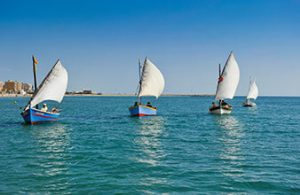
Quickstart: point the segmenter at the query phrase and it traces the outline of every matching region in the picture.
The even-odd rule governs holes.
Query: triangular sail
[[[231,52],[228,58],[221,74],[219,80],[216,93],[216,100],[231,99],[234,97],[239,81],[240,75],[239,67],[234,56],[232,52]]]
[[[44,101],[49,100],[55,101],[60,103],[62,100],[67,89],[68,79],[68,74],[66,70],[61,63],[59,59],[40,85],[33,95],[31,100],[30,102],[30,106],[33,107],[38,104]]]
[[[142,71],[140,82],[140,89],[138,95],[138,97],[145,96],[153,96],[157,98],[161,95],[164,89],[165,82],[162,74],[159,70],[150,60],[146,58],[144,64]]]
[[[258,88],[255,81],[254,81],[250,83],[249,91],[248,92],[247,99],[253,99],[255,100],[258,96]]]

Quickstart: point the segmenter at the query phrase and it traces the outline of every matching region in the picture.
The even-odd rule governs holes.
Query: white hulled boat
[[[257,105],[253,102],[251,102],[251,99],[256,100],[256,99],[258,96],[258,88],[254,79],[252,82],[250,79],[250,84],[248,93],[246,99],[246,100],[243,104],[244,107],[253,107]]]
[[[239,83],[240,73],[238,64],[234,56],[233,52],[231,52],[228,58],[222,71],[221,70],[221,66],[219,66],[219,76],[215,100],[217,100],[217,105],[214,101],[212,105],[209,109],[210,113],[217,114],[227,114],[231,113],[233,107],[224,101],[226,99],[231,99],[234,97],[237,87]]]

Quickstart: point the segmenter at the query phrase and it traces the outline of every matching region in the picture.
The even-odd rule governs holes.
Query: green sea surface
[[[19,107],[26,105],[28,98],[0,98],[0,194],[32,193],[73,194],[202,194],[300,194],[300,97],[258,97],[256,108],[245,108],[241,106],[245,98],[239,97],[230,101],[234,108],[231,115],[218,116],[209,114],[208,109],[214,97],[163,97],[153,102],[158,108],[158,116],[144,117],[129,117],[128,107],[133,104],[136,99],[132,97],[66,97],[60,107],[62,111],[60,120],[54,123],[30,126],[23,123]]]

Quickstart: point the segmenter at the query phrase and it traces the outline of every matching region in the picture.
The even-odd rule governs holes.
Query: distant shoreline
[[[65,97],[134,97],[137,95],[133,94],[66,94]],[[216,95],[210,94],[163,94],[162,97],[213,97]],[[20,94],[0,94],[0,98],[5,98],[24,97],[31,97],[31,94],[22,95]],[[262,97],[300,97],[300,96],[259,96]],[[238,97],[246,97],[244,96],[235,96]]]
[[[134,94],[66,94],[65,97],[132,97],[137,96]],[[162,97],[167,96],[167,97],[174,96],[195,96],[195,97],[199,96],[203,97],[204,96],[213,96],[215,95],[203,94],[163,94]],[[6,98],[13,97],[31,97],[31,94],[22,95],[20,94],[0,94],[0,97],[8,97]]]

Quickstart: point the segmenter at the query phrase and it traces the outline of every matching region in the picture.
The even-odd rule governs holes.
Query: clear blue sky
[[[279,95],[300,96],[300,0],[153,0],[61,1],[56,0],[46,1],[23,1],[1,0],[0,7],[0,80],[6,80],[11,79],[32,82],[31,55],[35,54],[39,61],[38,68],[39,82],[59,57],[69,72],[69,90],[92,89],[99,92],[112,93],[128,93],[135,92],[138,78],[137,65],[138,58],[148,57],[157,64],[165,76],[166,84],[165,93],[215,93],[219,63],[224,63],[230,51],[234,51],[241,70],[241,81],[236,95],[245,95],[248,89],[249,76],[255,76],[262,95]]]

